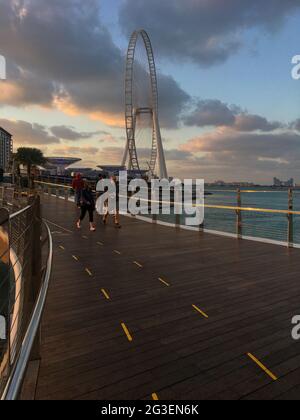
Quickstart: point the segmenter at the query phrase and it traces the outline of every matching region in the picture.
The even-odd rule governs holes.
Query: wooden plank
[[[299,283],[300,264],[299,250],[287,250],[283,247],[185,231],[150,224],[129,218],[122,218],[123,230],[117,230],[110,226],[99,225],[96,234],[90,235],[87,224],[80,232],[73,225],[79,210],[71,203],[45,196],[43,214],[56,225],[73,233],[55,238],[54,270],[43,321],[42,359],[37,389],[37,399],[150,399],[155,392],[162,399],[237,399],[255,396],[268,399],[294,396],[300,384],[293,372],[300,370],[299,345],[290,339],[290,319],[297,313],[300,296]],[[253,354],[278,376],[276,384],[246,356],[248,352]],[[193,304],[210,318],[196,316]],[[104,299],[101,290],[109,291],[110,300]],[[163,287],[158,278],[165,280],[172,287]],[[123,323],[133,340],[127,341]],[[86,268],[93,274],[88,276]]]
[[[36,360],[34,361],[30,361],[28,366],[27,369],[21,392],[20,400],[24,400],[28,401],[35,400],[37,383],[38,382],[38,378],[40,366],[40,360]]]

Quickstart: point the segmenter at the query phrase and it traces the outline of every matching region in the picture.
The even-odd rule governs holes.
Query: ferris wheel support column
[[[122,166],[127,167],[128,158],[129,150],[128,142],[127,140],[126,145],[122,161]]]
[[[153,116],[154,129],[156,133],[157,143],[158,160],[159,168],[159,175],[160,179],[168,179],[168,173],[166,164],[165,155],[163,147],[162,140],[159,123],[158,121],[158,117],[156,113],[154,113]]]

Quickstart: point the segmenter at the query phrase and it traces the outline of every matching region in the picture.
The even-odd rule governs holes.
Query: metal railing
[[[31,360],[39,360],[39,328],[48,288],[51,271],[52,257],[52,237],[48,226],[41,219],[39,196],[33,196],[28,198],[28,203],[25,207],[10,215],[7,209],[0,209],[0,266],[1,270],[0,283],[0,319],[2,323],[2,336],[0,342],[0,399],[10,400],[19,398],[28,365]]]
[[[55,196],[59,198],[63,198],[66,200],[68,200],[74,195],[72,187],[69,185],[60,184],[56,184],[48,182],[39,181],[35,181],[36,186],[42,193],[47,194],[50,196]]]
[[[3,207],[7,209],[10,213],[14,213],[20,209],[24,208],[28,200],[28,197],[33,193],[29,190],[25,191],[25,189],[21,190],[15,187],[7,187],[1,186],[0,189],[0,207]]]
[[[175,227],[195,230],[242,239],[262,241],[290,247],[300,247],[300,211],[295,210],[295,196],[299,202],[297,207],[300,208],[300,194],[297,198],[297,191],[290,190],[285,191],[239,190],[235,191],[231,190],[220,190],[224,193],[230,193],[224,203],[210,203],[210,199],[208,196],[204,205],[205,215],[204,224],[196,228],[191,228],[185,225],[185,215],[160,215],[136,216],[148,222],[167,225]],[[36,184],[42,192],[50,195],[69,200],[72,195],[72,188],[66,185],[62,185],[43,182],[37,182]],[[286,209],[278,208],[269,208],[263,206],[245,203],[245,197],[254,196],[258,195],[268,197],[267,202],[272,194],[280,195],[276,193],[287,195],[284,199],[278,201],[278,206],[282,206],[286,205]],[[170,205],[174,206],[177,203],[158,201],[162,205]],[[147,206],[154,202],[150,200],[139,200]]]

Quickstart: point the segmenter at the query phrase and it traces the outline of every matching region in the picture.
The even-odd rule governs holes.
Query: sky
[[[241,181],[271,184],[274,176],[284,179],[294,177],[300,184],[300,80],[294,80],[291,75],[293,57],[300,54],[300,4],[299,0],[180,0],[70,0],[0,0],[0,54],[7,60],[7,81],[0,80],[0,125],[14,135],[14,149],[24,146],[41,148],[46,156],[68,156],[81,158],[83,167],[95,167],[100,164],[120,164],[126,143],[126,133],[124,125],[124,85],[125,57],[130,35],[136,29],[145,28],[152,41],[158,73],[159,116],[169,175],[183,178],[204,178],[208,183],[216,180]]]

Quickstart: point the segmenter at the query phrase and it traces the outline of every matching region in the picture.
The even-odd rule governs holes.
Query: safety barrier
[[[13,400],[19,398],[27,369],[31,361],[39,359],[39,329],[50,278],[52,261],[52,238],[48,225],[42,221],[40,210],[40,196],[32,196],[25,207],[12,214],[5,208],[0,209],[0,323],[0,395],[2,400]]]
[[[228,204],[194,204],[194,207],[204,207],[205,215],[204,224],[198,227],[185,226],[185,215],[172,214],[170,215],[151,215],[135,216],[145,221],[180,228],[199,231],[242,239],[259,241],[291,247],[300,247],[300,211],[294,210],[294,198],[298,194],[291,189],[287,192],[286,209],[273,209],[256,206],[243,205],[243,199],[245,195],[260,194],[267,194],[278,193],[275,191],[268,191],[242,190],[238,189],[237,191],[227,190],[231,195],[230,202],[234,201],[236,205]],[[68,200],[72,197],[72,189],[70,186],[43,182],[35,182],[39,189],[44,193]],[[158,201],[161,206],[166,205],[170,205],[174,207],[178,202]],[[146,207],[150,207],[153,200],[138,200],[144,203]]]

